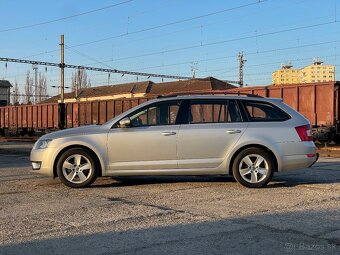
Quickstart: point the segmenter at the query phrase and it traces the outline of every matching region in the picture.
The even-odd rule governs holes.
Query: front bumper
[[[30,160],[32,164],[32,171],[30,172],[34,173],[41,174],[46,176],[53,177],[53,167],[55,156],[57,149],[58,148],[51,148],[47,147],[49,148],[36,150],[37,149],[32,149],[30,156]]]

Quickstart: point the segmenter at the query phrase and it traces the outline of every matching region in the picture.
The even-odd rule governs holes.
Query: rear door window
[[[192,100],[189,109],[188,119],[189,124],[215,123],[221,123],[238,122],[242,121],[240,113],[234,100]]]
[[[251,121],[283,121],[289,119],[289,115],[284,112],[284,111],[273,105],[269,103],[265,102],[242,100],[242,102],[250,120]]]

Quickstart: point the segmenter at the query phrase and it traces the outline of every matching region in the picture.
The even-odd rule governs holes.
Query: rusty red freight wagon
[[[297,84],[277,86],[263,86],[236,88],[219,91],[214,91],[214,93],[245,93],[268,97],[282,98],[284,102],[288,104],[308,118],[314,127],[315,135],[319,140],[326,140],[332,138],[336,135],[340,136],[340,117],[339,92],[340,82],[323,82],[325,83],[305,84]],[[49,104],[27,105],[0,107],[0,130],[4,133],[9,131],[17,134],[35,130],[46,131],[59,129],[59,124],[58,103],[51,103]],[[65,127],[69,128],[93,124],[101,124],[123,112],[141,103],[156,97],[158,95],[153,95],[145,98],[136,98],[109,100],[68,103],[65,106]]]
[[[5,130],[16,132],[26,130],[35,130],[58,129],[58,104],[54,104],[48,104],[26,105],[12,106],[0,107],[0,129]]]

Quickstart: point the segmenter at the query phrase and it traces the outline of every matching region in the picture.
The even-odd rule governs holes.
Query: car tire
[[[60,157],[57,163],[57,172],[58,176],[62,183],[69,187],[76,188],[82,188],[90,186],[96,179],[98,175],[99,170],[96,158],[91,153],[86,150],[82,148],[74,148],[64,152]]]
[[[272,157],[269,153],[262,149],[253,147],[242,150],[236,157],[233,163],[232,170],[234,178],[242,185],[249,188],[260,188],[266,186],[272,178],[274,171],[274,161]]]

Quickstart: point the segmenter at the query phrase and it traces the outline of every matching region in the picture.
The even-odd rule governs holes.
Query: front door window
[[[162,103],[152,106],[151,106],[136,113],[135,113],[130,117],[131,121],[132,127],[151,126],[166,125],[175,125],[180,105],[179,102],[172,102],[168,103]]]

